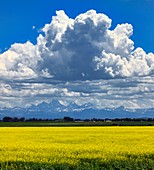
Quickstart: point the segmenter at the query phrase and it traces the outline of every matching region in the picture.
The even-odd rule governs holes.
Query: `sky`
[[[27,106],[31,104],[37,104],[44,101],[48,102],[57,99],[64,103],[74,101],[78,104],[83,104],[90,101],[95,108],[115,108],[121,106],[132,109],[141,108],[149,108],[154,107],[154,80],[153,76],[154,72],[154,12],[154,0],[98,0],[94,1],[90,0],[67,0],[66,2],[61,0],[13,0],[2,0],[0,7],[0,107],[4,107]]]
[[[112,28],[114,28],[117,24],[122,23],[129,23],[133,25],[134,29],[134,33],[132,38],[135,42],[135,47],[142,47],[147,52],[154,52],[154,38],[153,40],[154,33],[153,29],[154,25],[154,13],[153,15],[154,7],[154,0],[115,0],[117,1],[111,0],[95,0],[97,1],[89,0],[75,0],[73,1],[69,0],[65,1],[59,0],[27,0],[21,0],[23,1],[17,0],[12,1],[10,0],[2,0],[0,7],[0,22],[1,26],[0,31],[0,47],[3,52],[5,48],[9,48],[12,44],[16,42],[23,43],[29,40],[36,44],[36,37],[38,36],[38,32],[45,24],[50,22],[52,17],[55,13],[56,10],[64,10],[69,17],[74,18],[81,13],[88,11],[86,10],[94,9],[98,12],[104,13],[110,17],[113,21]],[[36,29],[32,29],[34,25]]]

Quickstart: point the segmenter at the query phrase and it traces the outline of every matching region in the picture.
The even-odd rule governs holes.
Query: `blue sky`
[[[129,23],[133,25],[134,29],[134,33],[132,37],[135,43],[135,47],[141,46],[145,51],[150,52],[154,52],[154,7],[154,0],[95,0],[97,1],[89,0],[69,0],[65,1],[61,0],[21,0],[23,1],[17,0],[2,0],[0,3],[0,47],[4,52],[4,49],[10,47],[10,45],[16,42],[23,43],[29,40],[36,44],[36,38],[38,34],[36,31],[43,27],[46,23],[50,22],[52,16],[55,15],[55,11],[60,9],[64,10],[69,17],[74,18],[79,14],[85,12],[90,9],[94,9],[98,12],[103,13],[107,15],[111,18],[113,22],[112,27],[113,28],[119,23]],[[32,29],[32,26],[36,26],[35,30]]]
[[[0,47],[1,51],[0,56],[0,107],[26,106],[43,102],[49,102],[56,99],[66,104],[73,101],[81,105],[89,101],[95,108],[114,108],[122,106],[130,109],[154,107],[154,11],[154,0],[95,0],[69,0],[65,1],[59,0],[6,0],[0,2]]]

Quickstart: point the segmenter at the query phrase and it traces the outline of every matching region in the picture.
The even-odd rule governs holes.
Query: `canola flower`
[[[154,127],[21,127],[4,127],[0,129],[0,169],[60,169],[113,169],[116,167],[122,168],[127,166],[127,169],[154,169]]]

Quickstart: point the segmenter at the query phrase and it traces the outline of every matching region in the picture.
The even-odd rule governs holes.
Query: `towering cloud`
[[[143,76],[153,74],[154,66],[154,56],[152,53],[146,54],[143,49],[139,48],[134,50],[134,42],[129,38],[133,33],[132,25],[125,23],[117,26],[114,30],[110,30],[111,24],[111,20],[105,14],[98,14],[93,9],[83,14],[81,14],[74,19],[70,19],[63,11],[57,11],[50,24],[46,24],[42,30],[44,35],[40,34],[37,40],[36,46],[29,42],[22,44],[13,44],[10,49],[4,53],[0,55],[0,75],[4,78],[12,78],[19,79],[43,77],[61,80],[83,80],[106,79],[120,77]]]
[[[45,34],[45,36],[40,35],[38,38],[38,42],[37,46],[41,56],[42,60],[40,65],[40,69],[44,69],[50,73],[55,79],[66,80],[81,80],[106,79],[120,77],[142,76],[151,74],[153,71],[154,55],[151,53],[147,54],[140,48],[134,49],[134,42],[129,38],[133,33],[132,25],[126,23],[126,24],[117,25],[117,26],[114,30],[110,30],[111,24],[111,20],[106,15],[102,14],[97,14],[95,10],[91,10],[87,12],[78,16],[74,19],[69,19],[63,11],[58,11],[57,16],[53,17],[52,22],[46,25],[43,30]]]

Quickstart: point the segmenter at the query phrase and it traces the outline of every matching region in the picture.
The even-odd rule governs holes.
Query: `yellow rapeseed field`
[[[154,169],[154,127],[12,127],[4,127],[0,129],[0,169],[40,169],[44,166],[44,169],[103,169],[114,169],[114,167],[119,167],[119,170],[123,168],[128,167],[127,169]]]

